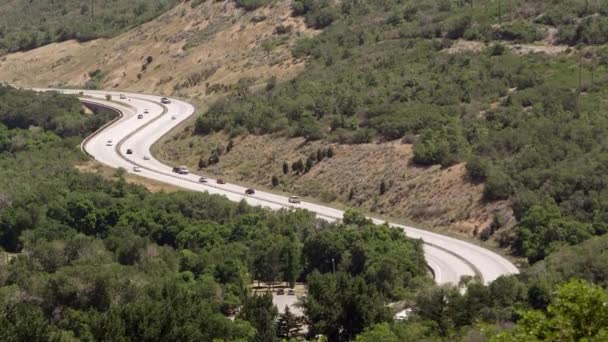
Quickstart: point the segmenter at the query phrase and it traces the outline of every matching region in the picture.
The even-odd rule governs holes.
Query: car
[[[301,203],[300,199],[296,196],[290,196],[288,200],[289,203],[297,204]]]
[[[141,172],[141,168],[138,166],[134,166],[133,169],[134,172]]]
[[[295,291],[293,289],[289,289],[287,293],[287,294],[291,296],[295,295]]]
[[[180,167],[175,167],[173,168],[173,172],[183,175],[185,175],[189,174],[189,170],[184,166],[178,166]]]
[[[113,144],[112,140],[108,140],[106,143],[106,146],[113,146]]]
[[[119,98],[124,100],[125,99],[127,98],[125,94],[121,94],[120,93]]]
[[[164,97],[162,98],[161,99],[161,103],[164,104],[170,104],[171,102],[168,98]]]
[[[217,184],[226,184],[225,180],[221,179],[217,179]]]
[[[144,114],[149,114],[149,110],[147,109],[145,109],[144,112]]]
[[[143,115],[141,114],[140,113],[137,117],[137,119],[143,119]]]
[[[278,295],[284,295],[285,293],[284,289],[278,289],[277,294]]]
[[[133,150],[131,149],[127,149],[126,152],[126,154],[130,155],[133,154]]]
[[[176,116],[172,116],[171,118],[172,120],[176,120]]]
[[[251,195],[255,194],[255,190],[250,188],[245,190],[245,194],[250,195]]]
[[[146,155],[144,155],[143,158],[145,160],[150,160],[150,157]]]
[[[205,177],[201,176],[199,179],[199,182],[202,183],[207,183],[207,179]]]

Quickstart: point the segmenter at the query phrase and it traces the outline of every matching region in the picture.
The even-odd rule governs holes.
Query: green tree
[[[278,312],[272,301],[272,295],[268,293],[267,294],[250,296],[245,302],[239,317],[244,320],[250,322],[252,326],[256,329],[255,341],[264,342],[271,342],[275,340],[277,326],[276,325],[276,320]]]
[[[547,313],[540,311],[521,311],[521,318],[514,329],[501,334],[491,340],[494,341],[540,341],[544,340],[561,341],[602,341],[608,337],[608,294],[604,289],[580,280],[573,280],[558,287],[555,297],[547,309]]]

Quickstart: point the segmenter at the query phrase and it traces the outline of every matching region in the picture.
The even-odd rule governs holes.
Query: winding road
[[[207,183],[199,183],[199,176],[193,174],[181,175],[172,172],[172,167],[164,164],[153,157],[150,150],[153,144],[180,123],[195,113],[195,108],[188,103],[173,98],[169,104],[160,104],[161,96],[105,91],[51,89],[62,93],[79,95],[82,101],[112,108],[121,113],[120,118],[88,138],[83,142],[82,149],[101,163],[114,168],[124,167],[128,172],[151,179],[195,191],[204,191],[209,193],[222,195],[233,201],[245,200],[250,205],[266,207],[275,210],[297,206],[315,213],[320,218],[332,221],[342,219],[343,211],[330,207],[302,201],[300,204],[290,204],[287,197],[257,190],[254,195],[246,195],[244,187],[232,184],[216,184],[216,180],[210,178]],[[426,262],[432,270],[438,284],[452,283],[457,284],[462,276],[480,276],[486,284],[503,275],[518,273],[518,269],[505,258],[491,251],[467,242],[435,233],[402,225],[389,223],[392,226],[402,228],[408,237],[423,240]],[[106,101],[106,95],[112,95],[112,101]],[[386,221],[373,219],[378,224]],[[143,119],[138,119],[138,114],[143,114]],[[131,149],[133,154],[127,154],[127,149]],[[121,93],[127,97],[120,99]],[[50,89],[37,89],[43,92]],[[133,170],[137,166],[139,171]]]

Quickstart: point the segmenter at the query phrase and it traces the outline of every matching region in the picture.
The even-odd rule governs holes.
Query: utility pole
[[[580,113],[580,105],[582,89],[582,56],[583,52],[582,50],[582,46],[579,46],[579,74],[578,91],[576,103],[576,109],[577,113]]]
[[[582,48],[579,52],[579,79],[578,94],[579,98],[581,96],[582,88]]]
[[[332,269],[334,275],[335,273],[335,259],[333,258],[331,259],[332,263]]]
[[[501,0],[498,0],[498,13],[499,25],[503,24],[502,23],[502,15]]]

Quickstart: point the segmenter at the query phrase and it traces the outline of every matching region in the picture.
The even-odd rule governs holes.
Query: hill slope
[[[4,50],[10,52],[28,50],[54,42],[75,39],[85,41],[101,37],[110,37],[125,29],[139,25],[161,14],[174,6],[178,0],[105,0],[83,1],[79,0],[47,1],[14,0],[0,2],[0,56]]]
[[[280,78],[291,77],[303,68],[303,63],[292,58],[287,49],[297,37],[314,35],[315,31],[305,28],[302,18],[291,18],[291,8],[288,1],[277,2],[272,8],[263,8],[253,11],[246,11],[231,1],[207,1],[195,6],[189,2],[181,3],[162,16],[126,33],[110,39],[99,39],[84,43],[73,41],[51,44],[35,50],[7,55],[0,60],[0,78],[23,85],[88,87],[93,88],[113,88],[187,96],[191,97],[202,96],[209,91],[223,92],[241,79],[257,82],[264,82],[273,75]]]

